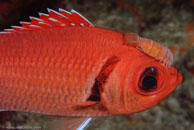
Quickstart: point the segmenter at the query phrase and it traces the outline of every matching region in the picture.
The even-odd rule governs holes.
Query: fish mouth
[[[178,72],[177,75],[177,85],[178,85],[183,81],[183,77],[181,73]]]
[[[175,77],[175,81],[174,84],[175,82],[177,87],[180,83],[181,83],[183,79],[182,74],[177,71],[177,69],[172,66],[171,66],[169,70],[170,74],[174,77]]]

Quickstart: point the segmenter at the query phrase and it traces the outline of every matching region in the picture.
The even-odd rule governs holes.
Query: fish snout
[[[172,66],[168,69],[171,71],[169,71],[171,76],[175,78],[172,78],[175,80],[173,80],[177,85],[181,83],[183,79],[182,74],[177,71],[177,69]]]
[[[177,84],[180,84],[181,83],[183,79],[182,74],[178,72],[177,75]]]

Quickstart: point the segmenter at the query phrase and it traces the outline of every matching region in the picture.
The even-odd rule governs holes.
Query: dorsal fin
[[[48,14],[40,13],[39,12],[40,18],[38,18],[30,16],[31,22],[21,22],[19,23],[23,26],[10,26],[13,28],[9,29],[6,29],[3,31],[8,32],[20,32],[29,31],[45,29],[58,28],[76,27],[94,27],[94,25],[88,20],[80,14],[74,10],[71,10],[71,12],[66,11],[66,10],[61,9],[60,8],[58,12],[54,10],[47,8],[48,12]]]
[[[150,56],[154,57],[155,59],[159,60],[165,64],[165,65],[170,66],[172,64],[173,60],[173,55],[169,48],[168,48],[165,46],[155,41],[149,39],[143,38],[134,33],[125,33],[125,38],[126,42],[134,45],[139,49]]]

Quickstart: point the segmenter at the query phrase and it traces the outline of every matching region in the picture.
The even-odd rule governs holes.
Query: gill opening
[[[109,76],[114,69],[119,60],[118,57],[114,56],[113,56],[109,58],[108,58],[103,66],[95,80],[95,82],[92,88],[92,92],[88,99],[86,100],[91,101],[100,101],[101,99],[101,92],[103,92],[103,87],[106,83],[108,80]]]

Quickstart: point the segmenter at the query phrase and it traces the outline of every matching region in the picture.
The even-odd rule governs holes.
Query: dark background
[[[194,0],[0,0],[0,29],[10,28],[11,25],[20,25],[19,21],[29,21],[29,16],[33,16],[38,17],[38,12],[48,13],[47,12],[46,8],[50,8],[56,10],[60,8],[67,10],[74,9],[90,20],[94,25],[111,29],[123,32],[134,32],[144,37],[155,40],[168,46],[173,51],[175,60],[174,64],[179,71],[183,74],[183,83],[165,100],[158,105],[146,111],[132,115],[112,117],[100,118],[95,119],[87,126],[87,130],[170,130],[174,129],[179,130],[194,130],[194,50],[193,46],[194,42]],[[21,112],[0,112],[0,130],[5,128],[5,126],[18,126],[22,125],[30,126],[41,126],[42,129],[47,129],[47,121],[51,118],[40,114],[36,114]]]

